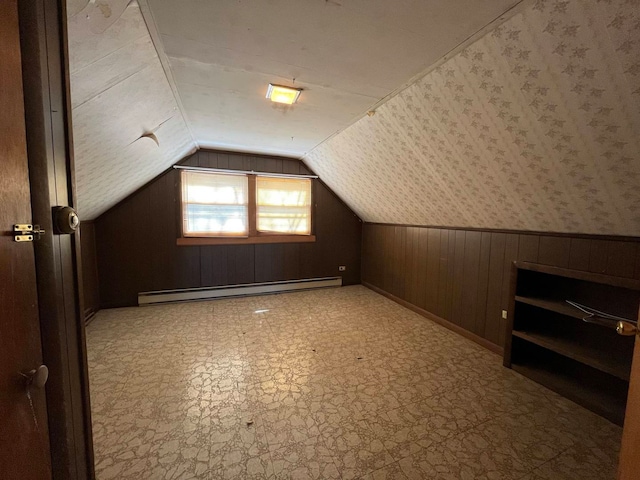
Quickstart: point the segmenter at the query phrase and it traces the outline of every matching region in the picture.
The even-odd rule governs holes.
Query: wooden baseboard
[[[444,319],[426,310],[416,306],[400,298],[393,295],[378,287],[363,281],[362,285],[417,313],[422,316],[435,322],[476,343],[501,356],[503,355],[503,348],[467,330]]]
[[[85,326],[89,324],[94,317],[98,310],[91,308],[87,309],[85,309],[84,314],[84,318]]]

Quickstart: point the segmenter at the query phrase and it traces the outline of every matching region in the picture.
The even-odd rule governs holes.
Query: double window
[[[246,174],[230,174],[183,170],[181,174],[182,196],[182,235],[186,238],[202,237],[214,239],[226,239],[223,243],[256,243],[277,241],[279,236],[284,241],[308,241],[312,239],[301,239],[302,236],[310,237],[312,223],[311,180],[307,178],[295,178]],[[228,241],[235,238],[238,242]],[[260,241],[257,237],[265,237]]]

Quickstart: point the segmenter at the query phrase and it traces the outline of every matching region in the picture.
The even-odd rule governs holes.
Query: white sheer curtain
[[[233,175],[182,171],[183,232],[185,236],[232,236],[239,237],[248,236],[248,177],[244,175]]]
[[[256,197],[257,207],[257,230],[261,232],[308,235],[311,233],[311,179],[299,179],[264,177],[256,177],[257,193]]]

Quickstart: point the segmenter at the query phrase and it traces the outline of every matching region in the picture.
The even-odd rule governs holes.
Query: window
[[[312,231],[311,179],[305,178],[267,176],[251,174],[231,174],[184,170],[181,174],[182,196],[182,238],[178,240],[178,244],[186,245],[203,244],[298,242],[315,241]]]
[[[311,180],[305,179],[262,177],[256,177],[257,193],[257,232],[263,232],[305,235],[309,235],[311,231]]]
[[[246,175],[234,175],[218,174],[182,171],[183,225],[183,236],[225,236],[246,237],[249,231],[248,226],[248,184]]]

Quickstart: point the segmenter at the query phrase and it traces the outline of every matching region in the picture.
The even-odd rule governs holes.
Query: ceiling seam
[[[367,115],[369,111],[374,111],[381,106],[426,76],[438,67],[452,58],[465,48],[469,46],[502,24],[522,11],[529,6],[534,4],[537,0],[519,0],[518,2],[474,33],[459,43],[445,54],[440,59],[409,79],[409,80],[375,103],[370,106],[367,111],[360,114],[346,124],[346,126],[338,130],[317,144],[312,148],[304,153],[301,158],[303,159],[314,150],[330,140],[356,123]]]
[[[296,86],[301,88],[304,90],[310,90],[310,87],[321,90],[348,94],[352,96],[357,97],[373,99],[377,99],[378,97],[363,93],[330,87],[325,86],[309,82],[301,82]],[[231,67],[227,67],[221,64],[212,64],[200,63],[203,65],[214,65],[224,67],[229,71],[245,73],[258,73],[259,75],[270,76],[280,76],[278,75],[259,72],[250,72],[244,69],[236,69]],[[187,85],[206,88],[210,86],[205,84],[188,81],[181,81],[181,85]],[[185,59],[191,62],[192,60],[185,57],[170,57],[183,61]]]
[[[94,60],[89,63],[78,68],[72,71],[70,71],[70,75],[74,75],[83,70],[106,58],[123,49],[146,37],[145,35],[141,35],[135,38],[129,42],[106,54]]]
[[[148,4],[148,0],[138,0],[142,16],[145,23],[155,49],[174,97],[193,143],[196,148],[199,148],[199,144],[195,136],[188,116],[185,109],[171,69],[170,63],[164,49],[157,25],[151,9]]]
[[[130,74],[113,84],[108,86],[94,95],[77,105],[73,106],[72,110],[74,110],[84,105],[98,97],[111,89],[120,85],[132,77],[142,72],[153,65],[147,63],[144,67]]]
[[[316,73],[317,69],[311,68],[303,65],[299,65],[291,63],[280,62],[277,57],[271,57],[264,55],[253,54],[249,52],[221,46],[213,46],[208,43],[192,39],[186,39],[191,44],[196,44],[211,48],[217,48],[234,54],[239,53],[243,55],[251,56],[256,58],[267,59],[271,61],[276,62],[289,67],[294,67]],[[167,54],[167,57],[182,61],[187,61],[207,66],[212,65],[222,67],[228,67],[238,71],[253,73],[256,71],[231,66],[221,63],[212,63],[200,60],[184,55],[171,55]],[[274,76],[285,78],[282,74],[278,73],[259,72],[265,75]],[[182,37],[168,34],[162,34],[163,37],[180,39]],[[386,90],[388,87],[381,85],[373,85],[373,87]],[[348,91],[348,93],[358,93],[349,91]]]

